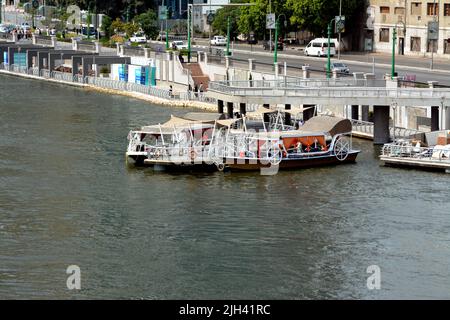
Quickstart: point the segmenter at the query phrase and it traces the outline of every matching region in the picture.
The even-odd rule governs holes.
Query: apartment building
[[[373,51],[380,52],[392,52],[393,36],[394,27],[397,31],[396,51],[400,54],[430,56],[432,52],[437,55],[450,58],[450,0],[369,0],[369,6],[367,12],[368,18],[367,29],[370,29],[373,43]]]

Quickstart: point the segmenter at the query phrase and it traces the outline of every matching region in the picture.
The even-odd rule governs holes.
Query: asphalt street
[[[450,60],[434,59],[433,64],[433,70],[430,69],[431,59],[428,57],[418,57],[402,56],[396,55],[396,71],[400,77],[405,76],[415,77],[417,82],[437,81],[443,85],[450,85]],[[350,72],[376,73],[377,79],[382,79],[384,75],[391,72],[391,68],[392,56],[387,54],[359,53],[342,53],[341,60],[350,68]],[[287,50],[279,51],[278,56],[278,62],[282,65],[285,61],[289,67],[293,67],[293,70],[289,70],[289,74],[297,74],[302,65],[308,65],[314,70],[324,70],[327,63],[327,58],[308,57],[304,55],[301,48],[292,49],[289,45]],[[273,54],[263,50],[262,45],[256,45],[252,46],[239,44],[241,45],[233,45],[233,59],[244,60],[241,66],[245,66],[245,60],[252,59],[257,63],[267,64],[267,70],[270,71],[271,67],[268,65],[273,63]],[[196,40],[195,50],[204,51],[209,49],[208,42]],[[337,56],[334,56],[331,61],[337,61]],[[223,47],[219,48],[214,47],[212,48],[225,50]]]

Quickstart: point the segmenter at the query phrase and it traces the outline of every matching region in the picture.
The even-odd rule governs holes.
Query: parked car
[[[0,33],[9,33],[10,31],[9,27],[5,25],[0,25]]]
[[[258,41],[256,37],[253,33],[250,33],[247,39],[247,43],[250,44],[252,44],[253,45],[258,43]]]
[[[309,42],[304,51],[305,55],[308,56],[315,56],[319,57],[328,55],[328,39],[326,38],[317,38]],[[334,39],[332,39],[330,45],[330,56],[334,56],[336,53],[336,43]]]
[[[273,41],[267,41],[263,43],[263,49],[266,50],[270,50],[274,51],[275,45]],[[278,45],[277,50],[282,51],[284,48],[284,44],[280,41],[278,41]]]
[[[297,38],[287,38],[283,39],[283,41],[285,44],[294,45],[299,44],[299,42]]]
[[[350,72],[350,70],[348,66],[343,63],[339,62],[332,62],[330,68],[332,72],[337,71],[335,72],[349,74]],[[325,63],[324,70],[327,71],[328,66]]]
[[[145,35],[141,33],[137,34],[135,34],[130,38],[130,42],[133,43],[147,43],[147,39]]]
[[[226,46],[227,44],[227,39],[225,37],[221,36],[214,36],[211,40],[211,45],[220,46]]]
[[[31,29],[30,25],[26,22],[24,24],[23,22],[20,26],[20,29],[26,32],[30,31]]]
[[[172,47],[172,49],[177,50],[184,50],[188,49],[188,45],[183,42],[184,41],[178,40],[177,41],[173,41],[171,45]]]

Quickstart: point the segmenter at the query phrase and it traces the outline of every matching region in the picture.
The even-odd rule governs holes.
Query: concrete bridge
[[[246,105],[262,105],[268,107],[272,105],[284,105],[287,110],[293,105],[313,106],[320,105],[328,106],[347,105],[352,105],[352,118],[358,119],[359,106],[363,106],[362,112],[368,114],[369,105],[373,107],[374,113],[374,126],[373,135],[375,144],[382,144],[390,142],[390,132],[389,125],[390,111],[392,106],[427,107],[431,108],[431,131],[450,129],[450,88],[435,88],[435,82],[429,81],[429,88],[398,88],[398,79],[375,80],[373,75],[366,75],[365,79],[338,79],[321,80],[309,79],[293,79],[285,78],[280,80],[262,81],[218,81],[210,83],[209,93],[218,100],[218,112],[223,113],[226,104],[228,116],[232,116],[237,104],[240,113],[246,113]],[[305,114],[303,119],[308,120],[311,115]]]

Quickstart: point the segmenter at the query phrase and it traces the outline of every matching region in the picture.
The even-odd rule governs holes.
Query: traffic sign
[[[336,16],[335,19],[335,33],[341,33],[345,32],[345,16]]]
[[[428,24],[428,40],[438,40],[439,38],[439,22],[435,21],[430,21]]]
[[[215,16],[214,13],[210,12],[207,16],[207,22],[209,25],[213,25],[212,24],[214,21]]]
[[[32,2],[32,6],[34,9],[38,9],[39,7],[39,1],[37,0],[33,0]]]
[[[275,14],[267,14],[266,19],[266,29],[275,29],[276,27],[276,21]]]
[[[167,18],[167,6],[159,6],[158,11],[159,12],[158,17],[159,20],[166,20]]]

